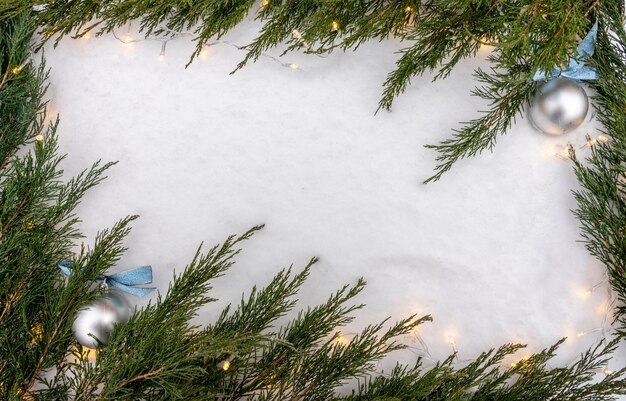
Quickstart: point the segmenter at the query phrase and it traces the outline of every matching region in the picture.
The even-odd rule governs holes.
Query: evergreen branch
[[[608,3],[597,6],[606,17],[598,35],[596,52],[594,60],[599,73],[602,78],[593,84],[596,94],[594,98],[598,118],[604,127],[603,133],[611,138],[611,143],[595,145],[587,162],[580,161],[574,154],[575,172],[583,189],[574,192],[578,205],[575,214],[580,221],[582,233],[588,251],[606,266],[610,283],[617,293],[620,302],[615,318],[619,323],[618,330],[625,334],[626,320],[626,249],[626,171],[626,116],[623,107],[626,101],[626,64],[624,60],[626,53],[626,34],[622,22],[622,5]]]
[[[492,150],[495,145],[497,136],[505,133],[515,121],[525,105],[534,92],[536,84],[524,76],[515,76],[510,72],[499,72],[495,69],[489,74],[478,68],[475,75],[478,81],[483,83],[487,86],[476,88],[473,94],[489,101],[491,108],[479,118],[466,123],[464,127],[456,132],[452,138],[444,140],[439,145],[426,145],[427,148],[435,149],[440,155],[435,159],[439,162],[435,169],[436,173],[425,181],[425,183],[439,180],[443,174],[449,170],[458,160],[479,154],[485,150]]]

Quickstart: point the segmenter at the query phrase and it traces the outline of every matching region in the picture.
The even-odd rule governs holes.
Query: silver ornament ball
[[[541,132],[552,135],[562,135],[580,126],[584,122],[589,111],[589,99],[584,89],[578,84],[571,80],[563,78],[557,78],[546,83],[539,88],[535,97],[530,106],[529,117],[532,125]]]
[[[99,344],[106,345],[113,330],[115,324],[122,324],[128,322],[131,314],[131,311],[129,306],[122,296],[114,292],[108,292],[104,297],[94,302],[93,304],[81,309],[76,313],[72,327],[73,334],[77,341],[82,345],[89,348],[96,348]]]

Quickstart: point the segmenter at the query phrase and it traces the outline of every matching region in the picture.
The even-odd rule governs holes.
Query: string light
[[[181,36],[193,36],[193,34],[189,32],[179,32],[170,30],[164,27],[160,29],[170,36],[166,39],[159,37],[150,37],[143,39],[130,39],[130,34],[128,31],[124,39],[121,39],[113,30],[112,34],[114,38],[124,44],[128,44],[138,42],[142,40],[152,40],[162,42],[161,50],[159,56],[159,60],[163,60],[165,56],[165,49],[167,42]],[[208,54],[208,47],[216,45],[227,45],[235,48],[238,50],[244,50],[246,48],[225,40],[217,40],[213,42],[205,44],[200,52],[200,57],[205,58]],[[297,63],[288,63],[266,53],[261,53],[259,56],[270,59],[283,67],[298,70],[302,70]]]
[[[586,331],[581,331],[576,334],[578,338],[579,337],[582,337],[587,335],[588,334],[595,332],[601,331],[602,329],[601,327]]]
[[[607,135],[603,134],[599,134],[597,138],[600,142],[604,143],[608,142],[609,139]]]
[[[42,324],[41,323],[37,323],[31,327],[31,332],[34,341],[40,341],[43,337],[44,332],[44,328]]]
[[[38,142],[42,142],[44,140],[44,136],[41,134],[39,134],[35,136],[35,140]]]
[[[338,31],[340,29],[340,25],[338,21],[337,20],[333,20],[331,23],[331,29],[334,31]]]
[[[19,75],[28,62],[28,60],[21,63],[21,64],[16,66],[11,69],[12,74],[16,76]]]
[[[454,353],[458,355],[458,351],[456,342],[455,338],[453,334],[448,334],[447,337],[447,341],[450,345],[451,346]]]
[[[555,153],[554,155],[562,159],[569,160],[569,159],[573,153],[573,147],[571,144],[567,144],[564,149],[561,150]]]
[[[605,367],[602,371],[602,373],[603,373],[608,376],[609,375],[613,374],[614,372],[611,370],[607,368],[609,367]]]
[[[408,14],[412,13],[413,10],[411,6],[406,6],[405,10],[404,10],[406,14]]]
[[[605,279],[595,284],[590,287],[585,291],[585,295],[590,295],[597,289],[603,285],[607,282],[607,274],[605,271]]]
[[[206,46],[203,46],[203,47],[199,54],[200,58],[205,59],[208,57],[208,50]]]
[[[293,29],[292,32],[292,36],[296,38],[297,39],[302,39],[302,35],[297,29]]]
[[[159,56],[159,60],[161,61],[165,58],[165,54],[166,46],[167,42],[163,42],[161,48]]]
[[[30,393],[26,392],[25,392],[20,388],[18,388],[15,394],[23,400],[27,401],[31,401],[34,399],[32,395]]]
[[[126,32],[124,36],[124,38],[128,43],[132,41],[131,28],[132,26],[130,22],[129,22],[127,31]]]
[[[595,138],[591,138],[586,141],[585,145],[581,146],[581,149],[586,147],[590,147],[594,146],[597,142]]]
[[[232,364],[232,360],[234,359],[234,356],[229,356],[229,357],[222,361],[217,364],[217,369],[219,370],[226,371],[230,369]]]
[[[97,353],[96,349],[92,349],[84,346],[81,346],[80,352],[80,356],[82,360],[86,360],[90,361],[95,360],[96,354]]]
[[[516,367],[521,365],[522,366],[526,365],[529,358],[528,356],[524,356],[517,362],[512,363],[511,366],[512,368],[516,368]]]
[[[268,0],[262,0],[259,7],[261,8],[259,9],[264,9],[268,6],[269,6],[270,1]]]
[[[343,346],[344,346],[348,345],[349,341],[344,337],[342,336],[338,336],[335,340],[337,343]]]

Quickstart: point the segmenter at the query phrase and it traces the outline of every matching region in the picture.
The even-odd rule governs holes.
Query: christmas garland
[[[247,240],[260,226],[205,251],[200,248],[184,272],[175,278],[167,293],[117,326],[93,358],[84,354],[71,333],[77,312],[107,296],[96,283],[114,280],[106,274],[125,250],[122,244],[134,215],[99,233],[94,246],[73,256],[70,249],[80,236],[73,211],[85,192],[101,181],[111,164],[96,164],[68,182],[62,182],[55,134],[57,123],[44,124],[46,68],[30,63],[28,44],[38,26],[46,40],[73,33],[79,36],[98,26],[102,34],[138,19],[147,35],[172,35],[184,29],[195,29],[198,55],[209,39],[222,35],[244,19],[254,1],[185,2],[169,0],[103,2],[93,1],[51,1],[33,13],[30,0],[0,5],[0,117],[2,133],[0,143],[0,326],[0,399],[85,400],[247,399],[276,400],[608,400],[626,392],[626,368],[609,373],[604,367],[626,332],[626,86],[626,53],[622,3],[611,1],[528,1],[519,3],[442,1],[438,2],[344,1],[262,1],[258,14],[264,25],[241,65],[257,58],[267,49],[285,43],[288,51],[299,49],[314,53],[355,48],[364,41],[393,35],[410,42],[387,80],[380,107],[389,108],[394,97],[404,90],[412,77],[433,69],[443,79],[460,59],[474,55],[482,42],[494,45],[492,72],[476,71],[482,86],[475,93],[491,101],[492,109],[434,148],[440,152],[438,169],[429,181],[437,180],[459,159],[492,148],[498,135],[503,134],[537,90],[536,73],[548,74],[579,56],[574,50],[598,20],[595,54],[585,61],[600,77],[588,83],[596,92],[593,101],[608,142],[593,145],[590,158],[584,161],[571,154],[582,189],[575,193],[583,236],[590,252],[607,266],[609,280],[620,301],[615,318],[619,336],[591,348],[570,366],[556,369],[547,366],[561,342],[503,369],[502,360],[524,346],[510,343],[486,352],[463,367],[457,366],[454,355],[427,368],[420,357],[414,366],[399,366],[383,375],[375,375],[374,362],[403,346],[397,339],[431,318],[412,316],[386,328],[385,322],[368,326],[348,343],[338,341],[337,328],[353,321],[352,312],[363,307],[351,301],[364,287],[363,281],[340,289],[323,304],[303,310],[282,327],[274,322],[294,308],[294,298],[316,259],[296,273],[289,269],[279,272],[267,287],[255,291],[233,310],[226,308],[214,324],[197,328],[189,322],[199,308],[210,301],[210,280],[227,272],[242,241]],[[341,395],[336,388],[354,377],[362,380],[351,395]],[[67,278],[59,272],[59,262],[66,270]],[[594,374],[604,370],[605,375],[598,379]]]

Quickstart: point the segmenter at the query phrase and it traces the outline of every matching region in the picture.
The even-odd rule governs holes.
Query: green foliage
[[[614,394],[624,393],[626,382],[618,377],[625,371],[617,372],[598,381],[591,372],[604,366],[610,355],[616,349],[619,339],[615,339],[607,344],[599,344],[585,353],[569,367],[553,369],[547,368],[547,363],[554,355],[562,341],[505,369],[500,368],[504,358],[522,347],[514,344],[509,344],[482,354],[464,368],[455,369],[453,365],[454,355],[427,371],[422,367],[420,359],[413,368],[396,366],[388,376],[379,376],[369,380],[349,396],[338,398],[344,401],[363,401],[367,400],[386,401],[493,401],[497,400],[508,401],[551,400],[559,401],[576,400],[612,400]]]
[[[594,146],[591,156],[585,162],[574,157],[576,174],[583,189],[575,192],[578,207],[576,214],[581,223],[582,232],[589,252],[607,267],[609,280],[616,292],[620,302],[617,311],[618,328],[622,333],[626,333],[626,231],[626,113],[624,107],[626,103],[626,47],[626,34],[624,30],[622,13],[603,5],[602,12],[606,14],[605,28],[599,35],[597,44],[598,48],[595,63],[602,78],[593,84],[596,93],[594,100],[597,116],[604,128],[602,132],[610,138],[610,142]]]
[[[117,265],[133,215],[97,235],[94,246],[71,252],[79,236],[73,211],[86,191],[101,181],[110,164],[97,164],[63,183],[55,135],[57,122],[45,125],[45,66],[35,68],[29,61],[28,41],[38,23],[44,33],[80,34],[99,25],[102,34],[138,18],[145,33],[166,35],[181,29],[195,29],[199,47],[212,37],[222,35],[241,21],[253,5],[250,1],[123,0],[115,2],[53,0],[31,20],[30,1],[21,0],[0,5],[0,222],[0,399],[81,400],[333,400],[469,400],[609,400],[626,393],[626,369],[599,378],[595,376],[606,364],[625,334],[626,308],[617,309],[622,334],[608,343],[592,347],[569,366],[551,369],[548,364],[562,342],[506,368],[503,361],[524,346],[511,343],[484,353],[462,367],[453,355],[429,368],[420,359],[413,367],[397,365],[389,374],[377,374],[375,362],[404,347],[401,338],[432,318],[412,316],[391,325],[386,320],[366,327],[346,344],[337,341],[341,327],[353,322],[355,312],[365,306],[353,301],[365,287],[364,281],[340,288],[323,303],[291,315],[299,288],[303,285],[317,259],[313,259],[299,272],[284,268],[262,289],[255,288],[236,305],[225,308],[214,323],[199,327],[190,322],[211,302],[211,281],[232,267],[239,245],[261,227],[233,237],[203,253],[201,246],[185,269],[175,277],[166,294],[134,313],[129,323],[116,327],[108,345],[98,350],[95,360],[85,360],[70,331],[75,312],[101,295],[95,278]],[[588,161],[573,160],[582,187],[576,194],[584,238],[591,253],[605,263],[623,306],[626,299],[626,127],[625,38],[621,5],[616,1],[489,2],[450,0],[431,2],[271,0],[257,15],[265,23],[241,66],[278,44],[315,53],[354,49],[365,41],[394,35],[412,43],[402,53],[396,69],[388,78],[380,106],[387,109],[413,76],[435,71],[435,79],[445,78],[462,58],[474,56],[482,40],[495,43],[491,70],[475,72],[481,85],[474,93],[490,102],[490,109],[435,148],[441,152],[435,181],[457,160],[492,148],[498,135],[505,133],[534,89],[531,73],[564,62],[596,16],[601,22],[595,63],[603,79],[595,83],[597,113],[612,141],[594,148]],[[57,262],[69,258],[82,268],[66,280],[58,273]],[[357,379],[361,384],[349,395],[342,395],[338,388]]]

